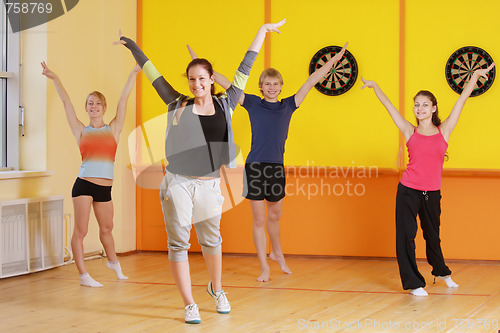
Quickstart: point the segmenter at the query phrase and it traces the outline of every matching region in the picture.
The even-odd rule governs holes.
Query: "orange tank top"
[[[82,163],[78,178],[91,177],[113,179],[114,166],[114,162],[117,148],[117,144],[109,125],[99,128],[95,128],[88,126],[84,129],[79,146],[82,158]]]

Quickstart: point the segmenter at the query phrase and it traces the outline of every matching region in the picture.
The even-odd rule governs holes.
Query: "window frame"
[[[2,137],[6,140],[0,145],[0,171],[5,170],[19,170],[19,152],[20,130],[20,86],[20,56],[21,52],[20,37],[21,32],[15,33],[11,29],[4,6],[2,5],[1,16],[1,23],[2,29],[0,33],[5,34],[2,57],[6,57],[6,68],[0,68],[0,79],[6,80],[6,91],[2,102],[5,103],[6,110],[5,115],[5,125],[0,129]]]

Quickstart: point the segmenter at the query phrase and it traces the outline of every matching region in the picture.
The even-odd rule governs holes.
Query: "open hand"
[[[333,62],[338,62],[343,56],[346,50],[348,43],[349,42],[346,42],[342,49],[341,50],[341,51],[336,54],[335,55],[332,59]]]
[[[121,29],[119,29],[119,40],[112,43],[114,45],[125,45],[126,43],[125,41],[121,40],[122,35],[123,37]]]
[[[275,32],[279,33],[281,32],[277,29],[286,23],[286,18],[277,23],[269,23],[265,24],[262,26],[266,31],[267,32]]]
[[[362,89],[366,87],[369,88],[374,88],[376,86],[376,82],[369,80],[365,80],[361,75],[361,79],[364,84],[361,88]]]
[[[474,72],[476,75],[484,77],[487,81],[488,80],[488,76],[487,74],[495,65],[494,61],[492,64],[485,69],[479,69]]]
[[[142,69],[139,65],[136,65],[132,70],[131,72],[136,74],[140,72]]]
[[[187,46],[189,53],[191,57],[191,59],[195,59],[198,58],[198,57],[191,47],[187,44],[186,46]]]

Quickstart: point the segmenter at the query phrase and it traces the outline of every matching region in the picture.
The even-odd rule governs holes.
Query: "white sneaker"
[[[194,304],[190,304],[185,307],[185,322],[189,324],[200,324],[201,322],[201,317],[200,317],[198,308],[197,304],[193,303]]]
[[[214,299],[215,304],[216,306],[216,310],[217,312],[222,314],[226,314],[230,313],[231,307],[229,301],[227,300],[226,293],[225,293],[222,288],[220,292],[214,292],[212,286],[212,282],[210,281],[207,287],[207,291]]]

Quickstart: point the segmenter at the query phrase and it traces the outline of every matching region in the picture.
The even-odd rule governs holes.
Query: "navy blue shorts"
[[[285,191],[286,179],[284,165],[281,163],[270,163],[254,162],[245,164],[245,170],[243,182],[244,182],[243,196],[248,199],[253,200],[266,200],[270,202],[277,202],[285,197]]]
[[[112,200],[111,195],[111,190],[112,186],[102,186],[80,178],[77,178],[72,189],[72,197],[85,196],[91,196],[95,202],[107,202]]]

